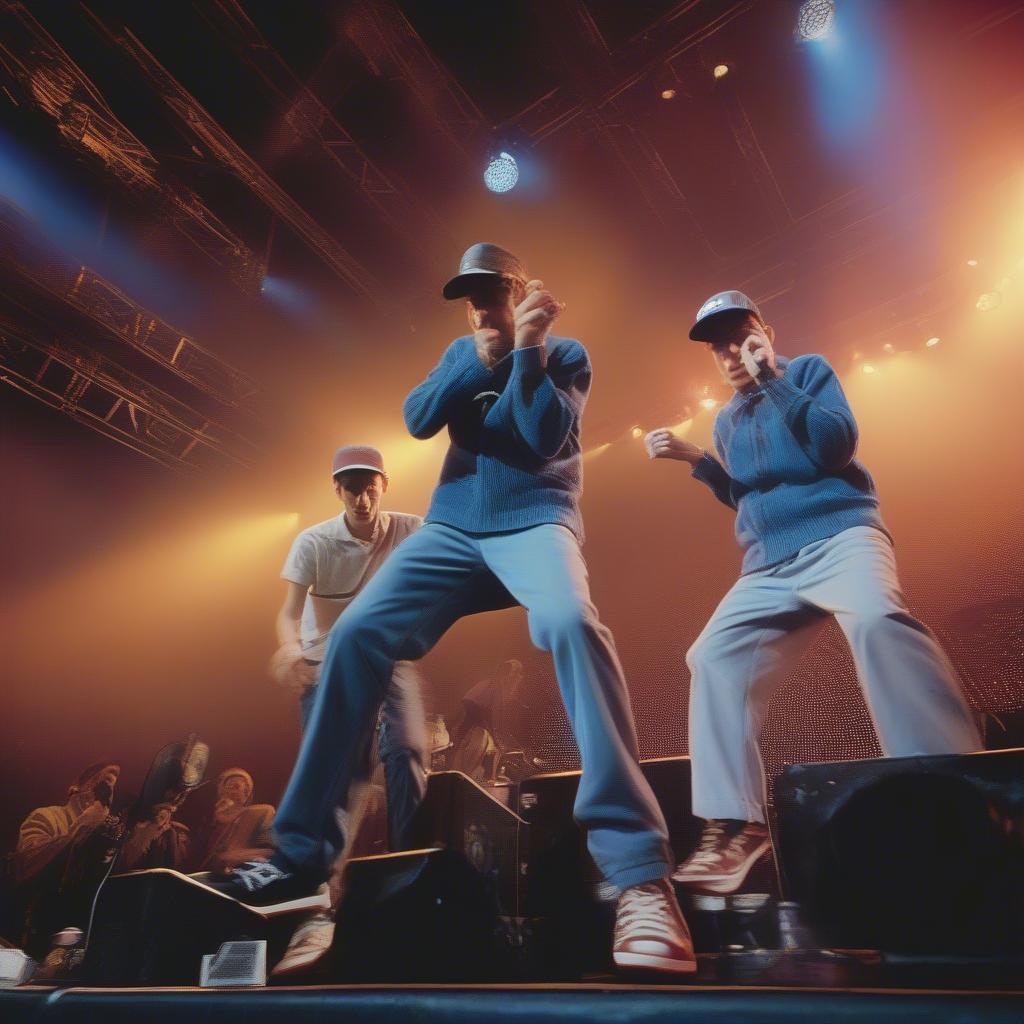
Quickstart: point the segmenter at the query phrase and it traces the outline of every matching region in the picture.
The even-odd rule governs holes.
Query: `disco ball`
[[[517,184],[519,173],[516,161],[512,155],[506,152],[502,152],[490,161],[484,173],[484,183],[489,190],[495,193],[504,193],[509,191]]]
[[[826,35],[832,26],[835,14],[835,5],[834,0],[805,0],[799,10],[797,20],[797,34],[800,39],[806,41],[819,39]]]

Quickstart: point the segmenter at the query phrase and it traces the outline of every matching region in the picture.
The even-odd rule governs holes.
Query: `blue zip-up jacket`
[[[743,552],[742,574],[783,562],[809,543],[828,538],[854,526],[869,525],[889,534],[881,518],[877,493],[871,475],[855,457],[858,435],[856,422],[832,367],[821,355],[809,354],[791,359],[777,358],[783,376],[765,381],[755,392],[735,394],[718,413],[714,426],[714,443],[722,462],[707,453],[694,467],[693,476],[707,484],[719,500],[737,511],[735,534]]]
[[[425,381],[411,392],[404,403],[404,419],[412,436],[425,440],[447,426],[451,441],[426,518],[472,533],[490,533],[518,530],[550,522],[565,525],[582,541],[583,529],[579,508],[582,480],[580,421],[591,383],[591,366],[585,349],[577,340],[549,336],[544,346],[513,350],[490,369],[481,364],[471,335],[455,339]]]

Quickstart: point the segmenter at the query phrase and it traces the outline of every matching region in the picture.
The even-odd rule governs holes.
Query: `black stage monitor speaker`
[[[496,981],[506,973],[507,951],[493,885],[458,850],[415,850],[350,860],[346,869],[345,894],[338,911],[334,942],[329,956],[317,980],[351,983],[458,983]]]
[[[990,955],[1024,950],[1024,749],[951,756],[909,757],[789,766],[776,782],[777,839],[787,898],[800,902],[823,943],[850,948],[873,948],[895,953],[939,955],[956,954]]]
[[[234,939],[277,939],[277,931],[264,915],[175,871],[167,869],[154,869],[111,876],[100,889],[84,962],[84,976],[89,985],[102,986],[199,985],[203,954],[216,953],[221,944]],[[272,941],[272,948],[276,953],[284,942]]]

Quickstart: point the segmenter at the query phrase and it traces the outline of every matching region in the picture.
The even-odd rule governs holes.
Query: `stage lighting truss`
[[[518,166],[514,157],[506,151],[501,151],[497,156],[492,157],[484,173],[484,183],[489,190],[495,193],[506,193],[516,186],[519,176]]]
[[[828,33],[832,26],[835,15],[835,0],[804,0],[798,11],[796,28],[797,36],[801,41],[810,41],[820,39]]]

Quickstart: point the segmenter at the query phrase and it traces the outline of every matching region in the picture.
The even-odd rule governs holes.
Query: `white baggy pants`
[[[742,576],[724,598],[686,656],[691,675],[689,726],[693,811],[698,817],[765,821],[764,776],[757,739],[770,698],[823,624],[826,614],[834,615],[850,644],[857,675],[882,748],[886,756],[962,753],[982,748],[977,719],[965,700],[954,669],[929,629],[910,614],[899,585],[892,543],[880,530],[867,526],[848,529],[831,538],[809,544],[786,562]]]

